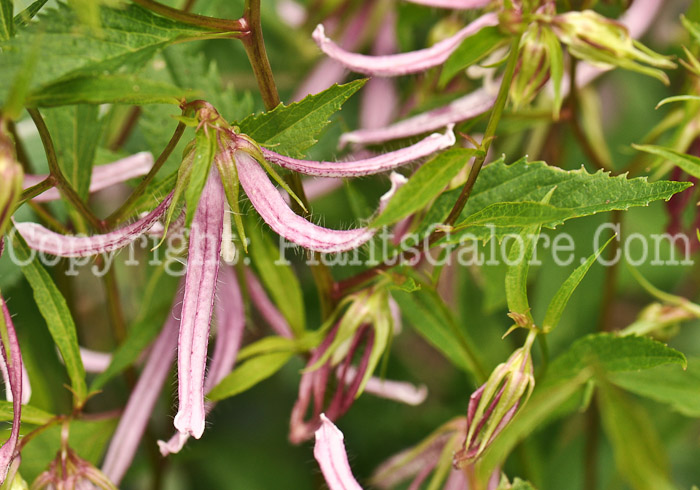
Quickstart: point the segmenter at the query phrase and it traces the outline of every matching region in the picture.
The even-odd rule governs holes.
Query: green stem
[[[213,30],[227,32],[245,34],[246,30],[245,24],[240,20],[233,20],[223,19],[193,14],[167,6],[152,0],[133,0],[139,5],[165,17],[185,23],[190,25],[207,28]]]
[[[111,319],[114,337],[119,346],[125,341],[127,334],[126,322],[124,317],[123,310],[118,288],[115,271],[110,267],[104,275],[103,280],[106,292],[107,303],[109,315]]]
[[[505,106],[517,63],[519,53],[520,35],[512,40],[510,53],[495,104],[486,128],[482,142],[481,148],[483,152],[480,156],[476,157],[469,174],[466,182],[458,198],[444,223],[449,226],[453,225],[459,217],[465,206],[470,196],[481,169],[484,163],[491,144],[495,136],[496,130]]]
[[[260,0],[246,0],[242,22],[247,26],[247,31],[241,39],[255,76],[266,110],[271,110],[281,103],[265,47],[264,42],[261,24],[260,7]]]
[[[266,110],[270,111],[280,104],[280,98],[266,51],[261,25],[260,0],[246,0],[242,21],[247,25],[248,32],[241,38],[259,88]],[[314,252],[315,264],[310,266],[312,274],[319,296],[323,318],[328,317],[333,311],[335,304],[332,293],[335,285],[334,280],[328,268],[320,259],[320,254]],[[310,209],[299,174],[290,173],[285,176],[285,181],[292,191],[302,202],[307,210]],[[292,199],[292,207],[296,213],[308,218],[308,214]]]
[[[34,108],[26,108],[34,122],[40,135],[41,140],[46,154],[51,176],[54,180],[56,185],[65,197],[74,207],[95,229],[100,230],[104,229],[103,223],[91,212],[85,203],[78,195],[71,185],[64,176],[59,166],[54,145],[47,127],[39,111]]]
[[[23,191],[19,202],[18,207],[22,204],[36,197],[44,192],[49,189],[55,186],[55,180],[50,176],[33,186]]]
[[[136,201],[141,197],[174,150],[182,136],[186,128],[185,124],[180,121],[173,135],[163,151],[158,157],[150,171],[142,180],[136,188],[122,205],[105,220],[109,227],[113,226],[124,218],[132,209]]]

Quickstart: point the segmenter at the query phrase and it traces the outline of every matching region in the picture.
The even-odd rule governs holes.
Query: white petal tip
[[[320,48],[324,43],[331,41],[325,34],[325,29],[322,24],[318,24],[312,34],[312,38]]]
[[[168,441],[157,440],[157,442],[160,452],[163,457],[166,457],[171,454],[176,454],[180,452],[184,446],[189,437],[188,435],[178,432]]]
[[[193,437],[196,439],[200,439],[204,431],[205,422],[203,417],[199,418],[194,417],[192,414],[187,414],[181,411],[176,414],[174,421],[174,426],[176,430],[184,435],[188,435]]]

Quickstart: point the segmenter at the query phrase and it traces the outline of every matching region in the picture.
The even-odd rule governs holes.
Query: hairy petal
[[[219,271],[218,292],[215,304],[217,323],[217,336],[214,350],[204,386],[205,393],[209,391],[221,381],[233,369],[241,343],[245,325],[245,315],[243,301],[237,279],[231,268],[222,266]],[[159,449],[163,457],[179,452],[189,438],[189,434],[178,432],[167,441],[158,441]],[[215,407],[213,402],[205,402],[205,413],[207,414]]]
[[[144,176],[149,172],[153,165],[153,156],[148,152],[141,152],[108,164],[94,167],[88,192],[92,193],[133,178]],[[57,189],[53,188],[46,191],[33,199],[35,202],[45,202],[62,199]],[[26,189],[46,179],[49,175],[25,175],[24,180],[24,188]]]
[[[20,348],[11,316],[8,310],[4,299],[0,296],[0,305],[2,312],[6,337],[9,345],[2,345],[2,356],[7,367],[10,392],[12,393],[13,415],[12,427],[9,438],[0,448],[0,484],[4,482],[11,464],[15,458],[15,452],[19,437],[23,381],[22,370],[23,365],[21,355]]]
[[[147,361],[139,379],[131,394],[106,454],[102,468],[103,472],[115,485],[119,484],[132,462],[146,428],[150,416],[174,361],[176,350],[176,337],[181,311],[182,293],[179,293],[176,297],[170,314],[161,332],[153,344]]]
[[[263,147],[263,154],[268,161],[295,172],[322,177],[356,177],[376,174],[391,170],[430,155],[453,145],[456,140],[451,126],[445,134],[434,133],[415,144],[402,149],[361,160],[333,162],[322,162],[293,159],[276,153]]]
[[[487,6],[492,0],[407,0],[408,2],[435,8],[440,8],[458,10],[478,9]]]
[[[60,235],[38,224],[30,222],[15,223],[17,230],[25,240],[30,248],[46,253],[62,257],[85,257],[113,251],[122,248],[135,240],[141,235],[147,232],[160,218],[166,211],[172,199],[172,194],[169,194],[161,204],[147,215],[131,224],[105,234],[84,237]]]
[[[292,101],[298,101],[311,94],[319,93],[336,83],[340,83],[346,78],[348,71],[343,65],[330,58],[324,57],[315,67],[304,81],[300,85],[292,97]],[[370,2],[364,2],[358,13],[350,20],[339,44],[345,49],[349,50],[353,50],[358,48],[362,39],[362,33],[367,26],[370,15],[374,5]]]
[[[291,210],[259,164],[249,154],[239,150],[234,152],[234,156],[238,170],[241,184],[252,204],[262,218],[275,232],[294,243],[311,250],[330,253],[346,251],[357,247],[370,240],[376,231],[366,228],[361,228],[350,230],[332,230],[318,226],[297,215]]]
[[[496,97],[484,88],[479,88],[473,92],[455,100],[445,106],[408,118],[386,127],[375,129],[361,129],[343,134],[340,139],[340,147],[349,143],[364,144],[372,144],[419,135],[432,131],[478,116],[492,108]]]
[[[344,438],[342,432],[323,414],[321,414],[321,427],[315,432],[316,440],[314,448],[314,456],[319,465],[330,490],[361,490],[361,487],[353,476],[348,460],[343,440]]]
[[[283,315],[270,299],[256,275],[248,268],[245,268],[245,274],[246,282],[250,299],[263,318],[277,335],[287,338],[292,338],[293,336],[291,328]]]
[[[336,60],[352,71],[373,76],[385,77],[398,76],[421,72],[444,63],[453,51],[460,45],[463,40],[486,26],[493,26],[498,24],[498,18],[496,14],[489,13],[480,17],[462,29],[456,34],[426,49],[400,54],[380,56],[371,56],[354,53],[345,50],[326,37],[323,25],[319,24],[313,34],[313,38],[322,51],[331,58]]]
[[[193,221],[190,233],[184,298],[178,345],[178,386],[179,408],[174,420],[175,428],[180,432],[200,438],[203,433],[205,424],[204,391],[204,381],[207,357],[208,338],[219,268],[219,263],[226,198],[217,171],[213,168],[202,193]]]

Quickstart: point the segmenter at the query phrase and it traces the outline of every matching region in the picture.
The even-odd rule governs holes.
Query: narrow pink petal
[[[311,201],[318,199],[342,187],[344,181],[340,178],[326,178],[317,177],[305,179],[303,182],[304,187],[307,198]]]
[[[456,34],[426,49],[401,54],[380,56],[371,56],[354,53],[345,50],[326,37],[323,25],[319,24],[313,34],[313,38],[322,51],[331,58],[336,60],[352,71],[373,76],[387,77],[404,75],[421,72],[444,63],[453,51],[460,45],[463,40],[486,26],[493,26],[498,24],[497,14],[489,13],[480,17],[462,29]]]
[[[364,144],[372,144],[419,135],[445,127],[451,124],[455,124],[482,114],[492,108],[496,97],[484,88],[480,88],[469,94],[453,101],[447,105],[400,121],[387,127],[375,129],[362,129],[343,134],[340,139],[340,147],[349,143]]]
[[[291,328],[283,315],[270,299],[259,280],[249,268],[245,268],[245,274],[246,282],[250,299],[263,318],[277,335],[287,338],[293,338]]]
[[[322,177],[354,177],[371,175],[388,171],[430,155],[453,145],[456,140],[453,132],[450,127],[445,134],[434,133],[415,144],[402,149],[361,160],[333,162],[323,162],[293,159],[264,148],[262,150],[266,160],[287,169],[304,174]]]
[[[411,3],[436,8],[459,10],[478,9],[487,6],[492,0],[405,0]]]
[[[175,357],[177,332],[181,310],[182,293],[176,296],[172,310],[161,332],[154,343],[140,377],[130,396],[117,428],[109,445],[102,468],[103,472],[114,484],[118,486],[132,462],[146,428],[153,409],[169,373]]]
[[[428,392],[426,385],[416,386],[408,382],[385,380],[372,376],[365,386],[364,392],[383,398],[414,406],[419,405],[425,401]],[[345,375],[345,382],[349,383],[356,378],[357,369],[351,365],[347,367]]]
[[[166,211],[171,201],[172,192],[160,205],[143,218],[133,223],[106,234],[83,237],[62,235],[54,232],[38,224],[30,222],[15,223],[17,230],[26,241],[30,248],[46,253],[62,257],[84,257],[106,253],[122,248],[135,240],[150,229]]]
[[[207,349],[210,325],[217,281],[226,198],[217,171],[213,168],[203,191],[195,214],[190,232],[184,299],[178,346],[178,386],[179,408],[174,420],[175,428],[180,432],[200,438],[205,429],[204,381],[207,358]]]
[[[360,113],[360,127],[364,129],[374,129],[386,126],[392,122],[396,114],[399,103],[399,96],[395,80],[390,78],[374,77],[369,80],[364,87],[361,94]],[[398,49],[396,34],[396,15],[393,11],[389,11],[383,20],[372,48],[372,55],[379,56],[395,54]]]
[[[298,101],[310,94],[317,94],[328,88],[333,84],[340,83],[346,78],[348,71],[345,67],[336,61],[330,58],[324,57],[316,66],[305,80],[301,84],[292,97],[292,101]],[[345,49],[350,50],[357,49],[362,39],[362,34],[367,25],[372,10],[374,6],[369,2],[365,2],[356,16],[351,19],[345,31],[339,44]]]
[[[393,171],[390,175],[391,188],[385,194],[381,196],[380,201],[379,208],[379,212],[383,211],[398,190],[400,188],[408,182],[408,179],[403,175]]]
[[[217,323],[217,331],[215,347],[204,385],[204,391],[208,392],[233,370],[243,335],[245,324],[245,315],[243,301],[237,279],[231,268],[223,266],[219,271],[218,292],[215,304]],[[157,441],[162,457],[179,452],[190,437],[187,433],[177,432],[167,441]],[[205,413],[208,414],[213,409],[214,403],[205,402]]]
[[[467,480],[466,475],[464,471],[460,469],[454,469],[454,468],[450,471],[449,476],[442,489],[443,490],[466,490],[470,488],[469,484]]]
[[[240,182],[252,204],[265,222],[277,233],[290,241],[310,250],[329,253],[341,252],[356,248],[371,239],[375,232],[373,229],[363,228],[348,230],[331,230],[316,225],[297,215],[291,210],[259,164],[248,154],[240,150],[234,152]]]
[[[144,176],[149,172],[153,165],[153,158],[150,152],[141,152],[108,164],[94,166],[89,191],[92,193],[133,178]],[[57,189],[51,188],[33,199],[37,202],[45,202],[62,199]],[[25,175],[24,182],[24,188],[26,189],[46,179],[49,175]]]
[[[361,490],[361,487],[353,476],[348,460],[343,440],[344,438],[342,432],[323,414],[321,414],[322,425],[316,432],[316,441],[314,449],[314,456],[319,465],[330,490]]]
[[[245,327],[245,313],[243,300],[237,278],[232,267],[220,267],[217,298],[215,306],[216,310],[217,326],[216,342],[205,384],[205,392],[209,391],[231,372],[235,364]]]
[[[109,353],[101,352],[85,348],[81,346],[80,348],[80,355],[86,372],[91,373],[102,373],[108,368],[112,360],[112,355]]]
[[[0,485],[4,482],[11,464],[16,457],[15,452],[18,441],[21,417],[22,387],[23,382],[22,369],[23,365],[21,355],[20,348],[11,316],[7,308],[5,301],[0,296],[0,304],[6,327],[7,333],[8,346],[2,346],[2,352],[8,371],[9,387],[12,394],[13,414],[12,426],[9,438],[0,448]],[[8,349],[10,355],[8,360],[7,355]]]
[[[11,387],[11,383],[4,357],[0,355],[0,369],[5,387],[6,401],[13,402],[13,396]],[[31,387],[28,373],[24,364],[22,364],[22,398],[21,402],[23,406],[29,403],[31,399]]]

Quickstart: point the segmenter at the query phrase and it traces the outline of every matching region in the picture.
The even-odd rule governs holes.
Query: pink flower
[[[342,433],[324,414],[320,414],[321,426],[315,431],[316,442],[314,448],[314,456],[319,465],[330,490],[362,490],[362,488],[353,476],[348,460],[343,440],[344,438]]]

